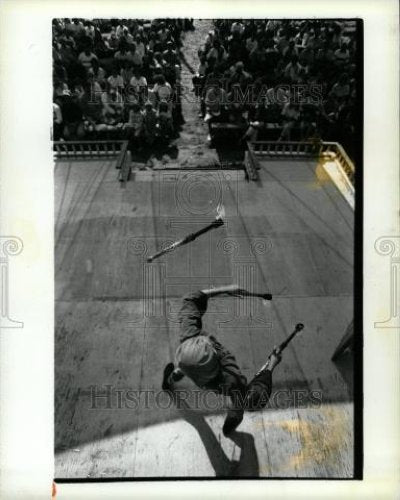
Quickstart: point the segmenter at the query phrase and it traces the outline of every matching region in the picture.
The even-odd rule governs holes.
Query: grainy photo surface
[[[199,478],[360,478],[362,469],[361,353],[362,185],[362,22],[354,19],[57,19],[53,20],[53,126],[55,201],[55,474],[57,481],[76,480]]]

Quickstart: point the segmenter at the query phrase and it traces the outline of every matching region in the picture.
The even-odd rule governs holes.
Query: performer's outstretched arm
[[[266,293],[263,294],[251,292],[241,288],[235,284],[233,285],[227,285],[215,288],[208,289],[202,290],[202,293],[206,295],[208,298],[220,295],[226,294],[226,295],[242,297],[247,296],[251,296],[263,298],[267,300],[271,300],[273,295]]]

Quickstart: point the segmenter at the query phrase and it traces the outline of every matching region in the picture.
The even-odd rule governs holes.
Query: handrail
[[[128,141],[124,140],[110,140],[106,141],[57,141],[53,142],[53,148],[56,158],[74,158],[78,159],[87,158],[118,157],[116,163],[116,169],[119,169],[118,180],[126,182],[129,178],[130,170],[130,164],[126,161],[128,150]]]
[[[302,142],[288,141],[255,141],[247,143],[248,151],[248,158],[255,170],[259,170],[260,166],[257,157],[265,156],[306,157],[317,157],[330,156],[339,163],[352,185],[354,185],[355,168],[353,163],[341,145],[337,142],[327,142],[326,141],[306,141]]]
[[[127,160],[128,148],[128,141],[125,141],[125,143],[122,147],[116,164],[116,168],[121,170],[120,171],[118,176],[118,180],[121,182],[125,182],[129,180],[130,173],[131,167],[130,169],[130,164]]]
[[[110,156],[114,156],[120,153],[124,144],[128,141],[118,140],[110,140],[106,141],[53,141],[53,149],[56,157],[78,157],[83,156],[87,157]]]

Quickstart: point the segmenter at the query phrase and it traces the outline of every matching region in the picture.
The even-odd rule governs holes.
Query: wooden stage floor
[[[259,183],[247,183],[239,171],[186,172],[182,171],[137,172],[125,186],[119,184],[113,162],[109,161],[57,162],[55,169],[55,476],[61,478],[245,476],[250,477],[353,477],[353,419],[352,354],[333,364],[330,357],[353,317],[353,212],[335,186],[322,174],[314,161],[271,161],[262,163]],[[177,312],[181,296],[190,290],[235,282],[254,290],[271,292],[275,298],[266,306],[260,300],[212,299],[204,320],[206,328],[234,353],[249,380],[265,360],[268,353],[301,321],[306,330],[290,344],[273,376],[273,401],[263,412],[248,413],[232,440],[224,437],[221,430],[224,414],[221,399],[201,403],[199,410],[176,408],[160,390],[163,366],[171,360],[178,342]],[[226,225],[148,265],[146,257],[164,244],[210,223],[221,200],[226,210]]]

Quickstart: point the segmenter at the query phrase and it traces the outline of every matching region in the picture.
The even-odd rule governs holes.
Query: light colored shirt
[[[111,75],[112,76],[108,77],[107,81],[112,88],[124,87],[124,82],[122,76],[120,75],[115,76]]]
[[[167,82],[164,84],[160,84],[156,83],[153,88],[154,93],[158,96],[159,100],[164,99],[168,101],[168,100],[172,93],[172,89],[170,84]]]
[[[85,67],[88,69],[92,68],[92,62],[93,60],[97,60],[97,56],[93,53],[91,52],[88,56],[85,52],[81,52],[78,57],[79,62]]]
[[[134,86],[135,91],[138,92],[143,88],[147,87],[147,81],[145,77],[144,76],[140,76],[138,79],[136,76],[133,76],[130,81],[130,84],[133,88]]]

